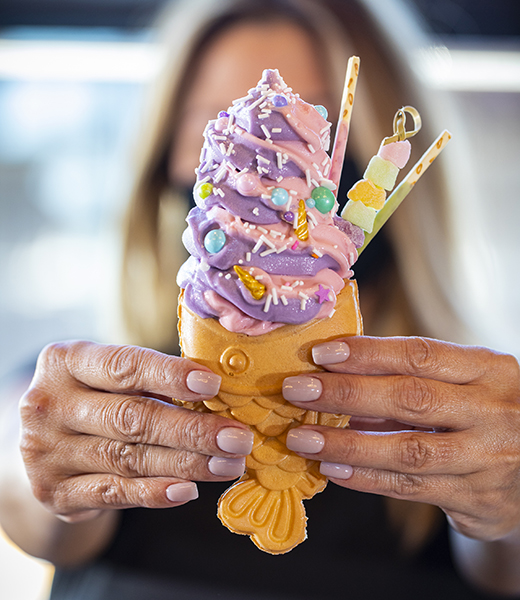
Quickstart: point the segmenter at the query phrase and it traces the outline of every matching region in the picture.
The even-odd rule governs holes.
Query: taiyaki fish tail
[[[254,543],[262,550],[272,554],[282,554],[289,551],[306,539],[306,516],[302,501],[304,495],[295,487],[282,490],[270,490],[265,488],[255,479],[242,479],[230,488],[220,497],[218,508],[218,516],[225,526],[235,533],[249,535]]]

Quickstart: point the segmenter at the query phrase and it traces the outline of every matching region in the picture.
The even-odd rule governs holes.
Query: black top
[[[329,598],[368,599],[383,599],[459,600],[485,598],[465,585],[455,572],[450,559],[446,525],[423,550],[412,558],[404,558],[397,550],[397,539],[385,522],[383,499],[378,496],[353,492],[330,484],[325,491],[305,503],[308,517],[308,539],[288,554],[272,556],[257,549],[248,537],[231,534],[216,517],[216,503],[220,494],[229,484],[199,484],[200,498],[181,507],[162,510],[134,509],[125,511],[121,527],[112,545],[98,561],[82,569],[68,570],[57,569],[51,599],[56,600],[164,600],[205,599],[297,600]]]

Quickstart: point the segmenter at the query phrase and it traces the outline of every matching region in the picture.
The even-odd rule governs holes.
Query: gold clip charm
[[[421,128],[422,122],[419,112],[413,106],[405,106],[398,110],[394,116],[393,127],[394,135],[383,140],[383,146],[397,141],[403,141],[417,134]],[[410,131],[406,131],[406,113],[410,114],[413,120],[414,129]]]

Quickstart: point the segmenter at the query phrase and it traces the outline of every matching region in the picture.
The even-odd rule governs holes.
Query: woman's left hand
[[[307,458],[321,461],[320,470],[336,484],[352,489],[438,505],[446,513],[453,528],[469,537],[489,541],[520,534],[520,368],[515,357],[479,347],[468,347],[422,338],[373,338],[363,336],[346,338],[317,346],[313,350],[314,361],[327,371],[287,378],[284,383],[284,397],[297,406],[323,412],[352,415],[351,428],[345,429],[307,425],[292,429],[287,436],[288,448]]]

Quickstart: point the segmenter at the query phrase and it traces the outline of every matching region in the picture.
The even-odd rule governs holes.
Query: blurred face
[[[268,23],[245,23],[239,24],[226,31],[212,43],[198,63],[192,84],[185,97],[180,123],[180,128],[173,145],[170,168],[170,178],[179,185],[190,186],[195,180],[194,170],[198,165],[203,139],[202,134],[208,121],[217,117],[219,111],[228,109],[234,99],[244,96],[250,88],[255,86],[265,68],[277,68],[287,84],[307,102],[325,105],[330,111],[330,93],[310,35],[297,26],[285,21]]]

